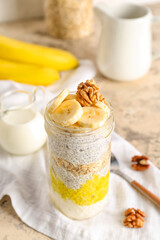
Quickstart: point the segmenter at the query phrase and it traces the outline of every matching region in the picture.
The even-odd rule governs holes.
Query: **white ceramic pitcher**
[[[23,155],[30,154],[36,151],[42,147],[46,141],[46,133],[44,127],[44,118],[40,112],[36,108],[36,104],[37,100],[36,98],[36,94],[39,89],[44,92],[44,88],[39,87],[35,89],[34,93],[23,90],[12,90],[4,93],[0,98],[0,144],[7,152],[18,155]]]
[[[154,59],[160,56],[160,53],[154,54],[152,56],[151,37],[151,21],[160,21],[160,17],[154,17],[151,12],[149,8],[144,6],[125,3],[116,5],[108,5],[103,3],[99,3],[95,8],[96,11],[101,20],[102,26],[102,31],[100,40],[98,53],[97,60],[98,67],[102,74],[109,78],[114,80],[127,81],[138,79],[144,76],[148,71],[150,67],[152,59]]]

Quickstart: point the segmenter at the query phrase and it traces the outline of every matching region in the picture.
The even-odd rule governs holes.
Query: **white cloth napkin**
[[[48,185],[46,173],[47,149],[45,145],[41,150],[30,155],[24,156],[14,156],[9,154],[0,147],[0,198],[7,194],[11,199],[13,207],[20,218],[24,223],[40,232],[57,240],[122,240],[160,240],[160,211],[151,202],[147,200],[120,177],[111,173],[110,178],[109,199],[107,204],[102,212],[96,216],[90,219],[82,221],[74,221],[66,217],[55,208],[50,201],[48,194]],[[131,145],[117,134],[113,132],[112,151],[119,160],[122,171],[138,181],[160,197],[160,172],[152,163],[149,170],[142,172],[133,171],[130,166],[131,157],[139,152]],[[146,223],[142,229],[130,229],[123,226],[123,211],[129,207],[140,208],[147,214]],[[86,74],[89,79],[94,76],[95,72],[93,65],[88,62],[83,62],[79,68],[71,73],[69,80],[65,80],[65,87],[74,89],[78,82],[86,80]],[[18,88],[19,89],[33,90],[33,86],[24,85],[9,81],[0,81],[0,95],[7,90]],[[47,90],[46,102],[55,95]],[[54,86],[49,88],[55,93],[60,90]],[[84,69],[86,73],[83,75]]]

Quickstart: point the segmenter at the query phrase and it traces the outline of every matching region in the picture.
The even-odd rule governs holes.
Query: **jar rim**
[[[52,120],[48,111],[49,107],[56,97],[49,101],[46,107],[45,113],[44,116],[46,122],[53,128],[60,132],[63,132],[65,134],[81,135],[85,135],[83,136],[90,134],[98,133],[104,129],[108,124],[111,120],[113,125],[110,134],[114,129],[114,113],[113,108],[111,103],[107,101],[108,106],[109,104],[110,111],[110,115],[102,126],[98,128],[93,129],[91,128],[85,128],[81,127],[81,132],[79,128],[78,129],[74,129],[62,126],[57,124]],[[70,94],[75,94],[75,92],[70,92]]]

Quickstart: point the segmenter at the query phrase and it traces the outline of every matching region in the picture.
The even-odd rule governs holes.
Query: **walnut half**
[[[93,106],[99,101],[104,102],[106,105],[106,101],[100,93],[100,89],[99,87],[94,80],[95,79],[90,79],[92,80],[87,80],[84,84],[83,82],[79,84],[77,89],[76,96],[77,94],[77,99],[82,106]]]
[[[150,164],[148,162],[148,157],[143,155],[141,156],[136,155],[132,157],[132,164],[133,162],[132,167],[132,169],[138,171],[143,171],[149,168],[150,166]]]
[[[144,212],[139,209],[130,208],[128,209],[124,212],[124,216],[126,217],[123,222],[125,224],[123,225],[131,228],[142,228],[144,225],[144,221],[145,223],[144,217],[146,216]]]

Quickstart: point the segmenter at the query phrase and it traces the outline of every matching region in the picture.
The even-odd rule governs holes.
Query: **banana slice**
[[[83,113],[81,117],[78,122],[79,125],[86,128],[97,128],[102,126],[105,122],[108,116],[106,112],[102,109],[94,107],[83,107]]]
[[[56,98],[52,104],[51,105],[49,109],[49,110],[51,113],[57,109],[55,108],[59,108],[58,107],[64,100],[68,95],[69,94],[69,90],[68,89],[64,89]]]
[[[68,126],[73,124],[77,122],[81,117],[83,113],[83,110],[79,102],[74,99],[70,100],[68,100],[63,102],[51,115],[52,119],[57,123],[63,126]]]
[[[75,124],[68,126],[68,128],[73,129],[80,129],[81,128],[77,122]]]
[[[68,94],[68,96],[63,100],[67,101],[65,100],[70,100],[75,99],[76,101],[76,95],[74,94]]]
[[[95,103],[95,106],[102,109],[106,112],[107,112],[109,118],[110,114],[110,109],[105,103],[98,101],[99,102]]]

